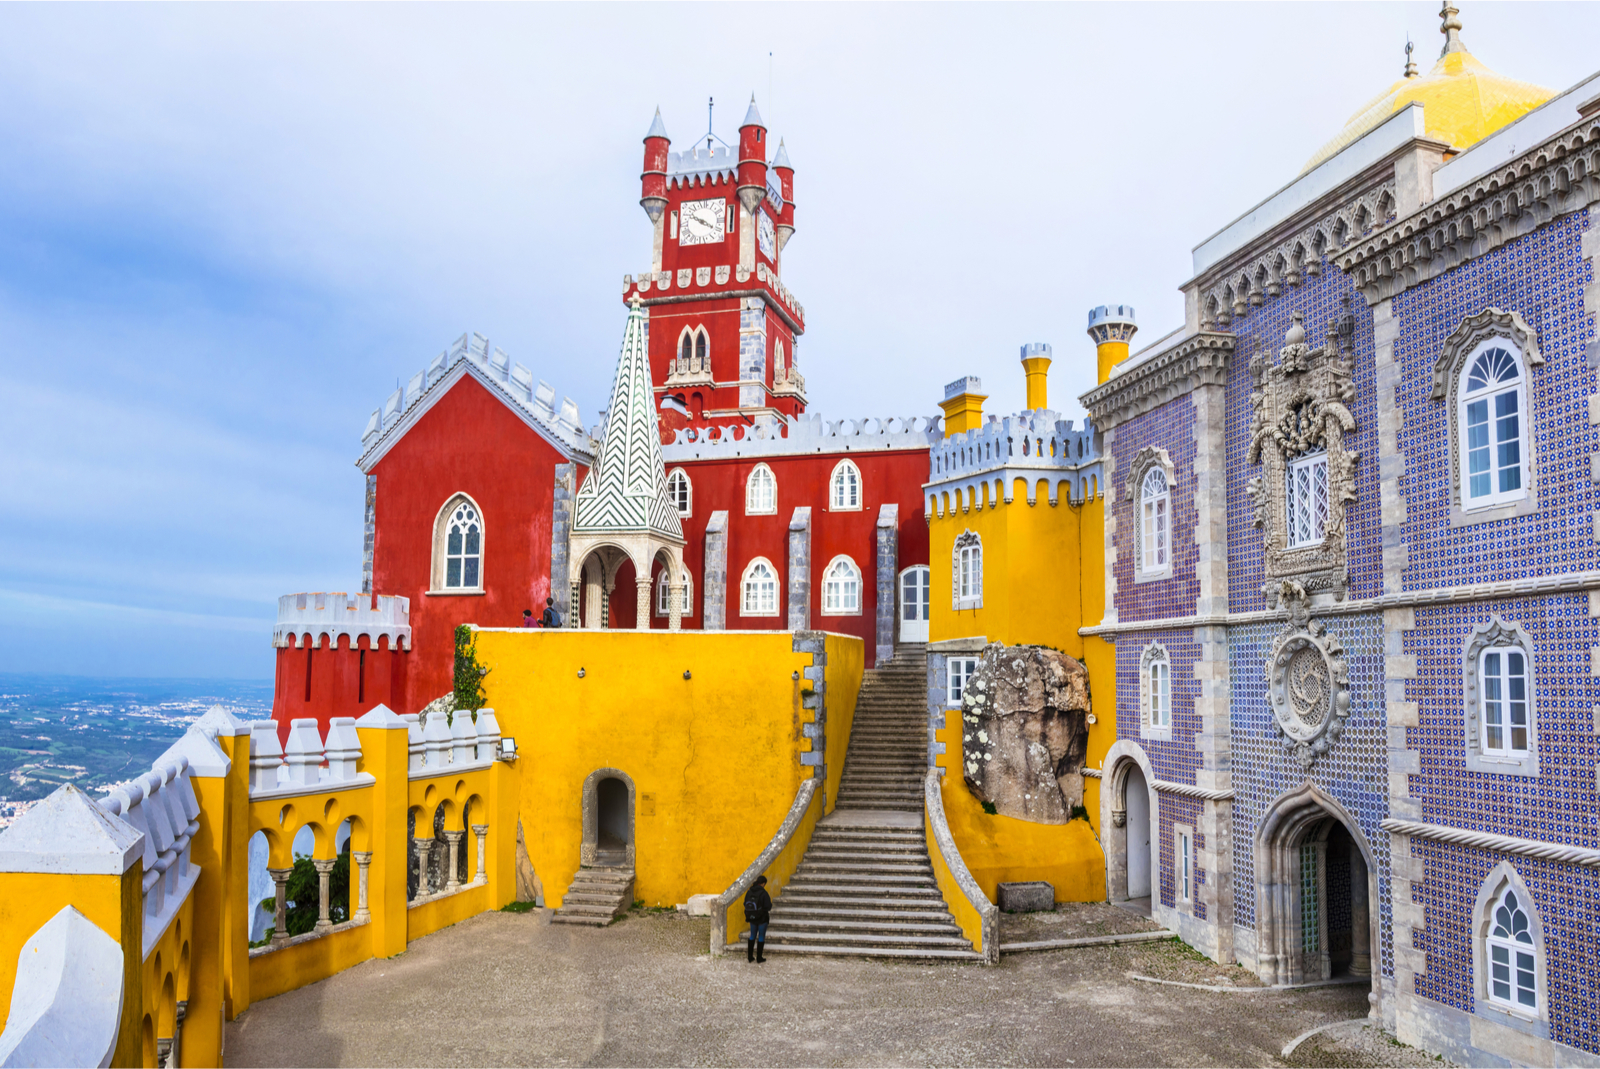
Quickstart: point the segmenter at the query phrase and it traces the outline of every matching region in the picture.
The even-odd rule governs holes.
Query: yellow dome
[[[1459,152],[1549,100],[1554,94],[1552,90],[1495,74],[1468,52],[1458,38],[1459,22],[1454,19],[1454,9],[1447,6],[1445,13],[1446,50],[1428,75],[1419,77],[1412,66],[1410,72],[1356,112],[1341,131],[1311,158],[1301,173],[1313,169],[1414,101],[1423,103],[1426,133]]]

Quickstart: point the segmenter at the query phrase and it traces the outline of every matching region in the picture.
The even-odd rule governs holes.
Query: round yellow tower
[[[1108,381],[1113,367],[1128,357],[1131,339],[1137,330],[1133,307],[1129,305],[1102,305],[1092,310],[1089,315],[1087,332],[1097,345],[1098,368],[1098,382],[1102,384]]]

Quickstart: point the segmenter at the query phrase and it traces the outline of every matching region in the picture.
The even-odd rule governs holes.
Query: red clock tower
[[[793,170],[781,141],[769,164],[767,131],[753,99],[739,130],[738,152],[711,133],[682,152],[673,152],[659,110],[645,139],[641,203],[653,226],[651,272],[624,280],[624,302],[637,295],[648,310],[650,364],[664,436],[680,427],[753,423],[764,417],[796,416],[805,411],[804,380],[796,368],[796,342],[804,329],[804,310],[781,282],[781,254],[794,229]]]

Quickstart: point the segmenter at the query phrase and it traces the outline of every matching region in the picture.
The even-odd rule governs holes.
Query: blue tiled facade
[[[1118,737],[1140,739],[1150,758],[1155,775],[1159,780],[1192,784],[1199,761],[1192,739],[1201,726],[1195,712],[1194,700],[1198,689],[1193,668],[1200,651],[1192,630],[1141,632],[1118,643],[1116,704]],[[1140,665],[1145,650],[1151,643],[1160,643],[1170,657],[1172,713],[1171,739],[1141,739]]]
[[[1112,446],[1120,482],[1107,490],[1114,496],[1112,512],[1116,520],[1117,558],[1115,565],[1118,610],[1124,620],[1154,620],[1191,614],[1199,588],[1194,576],[1197,551],[1195,540],[1194,413],[1188,399],[1180,399],[1135,419],[1118,433]],[[1135,574],[1139,551],[1140,501],[1130,498],[1123,476],[1130,470],[1136,453],[1147,446],[1167,450],[1173,467],[1170,491],[1172,569],[1170,578],[1136,581]]]

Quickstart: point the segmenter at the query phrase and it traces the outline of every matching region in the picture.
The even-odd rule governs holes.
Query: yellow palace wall
[[[1089,674],[1092,714],[1085,765],[1096,768],[1115,739],[1115,651],[1111,643],[1079,636],[1078,627],[1099,622],[1104,613],[1103,496],[1076,506],[1067,502],[1064,488],[1058,504],[1050,505],[1047,487],[1039,486],[1034,504],[1028,504],[1025,482],[1017,479],[1011,504],[986,499],[956,510],[951,499],[930,520],[931,603],[930,642],[978,636],[1009,645],[1032,644],[1052,647],[1083,661]],[[999,882],[1046,880],[1054,885],[1058,901],[1100,901],[1105,895],[1105,862],[1098,835],[1100,780],[1086,777],[1084,803],[1091,820],[1073,820],[1064,825],[1044,825],[985,812],[962,778],[960,712],[952,707],[936,737],[946,748],[936,763],[948,769],[941,786],[949,828],[969,869],[992,900]],[[957,611],[952,606],[952,551],[955,538],[968,529],[980,536],[983,552],[983,607]]]

